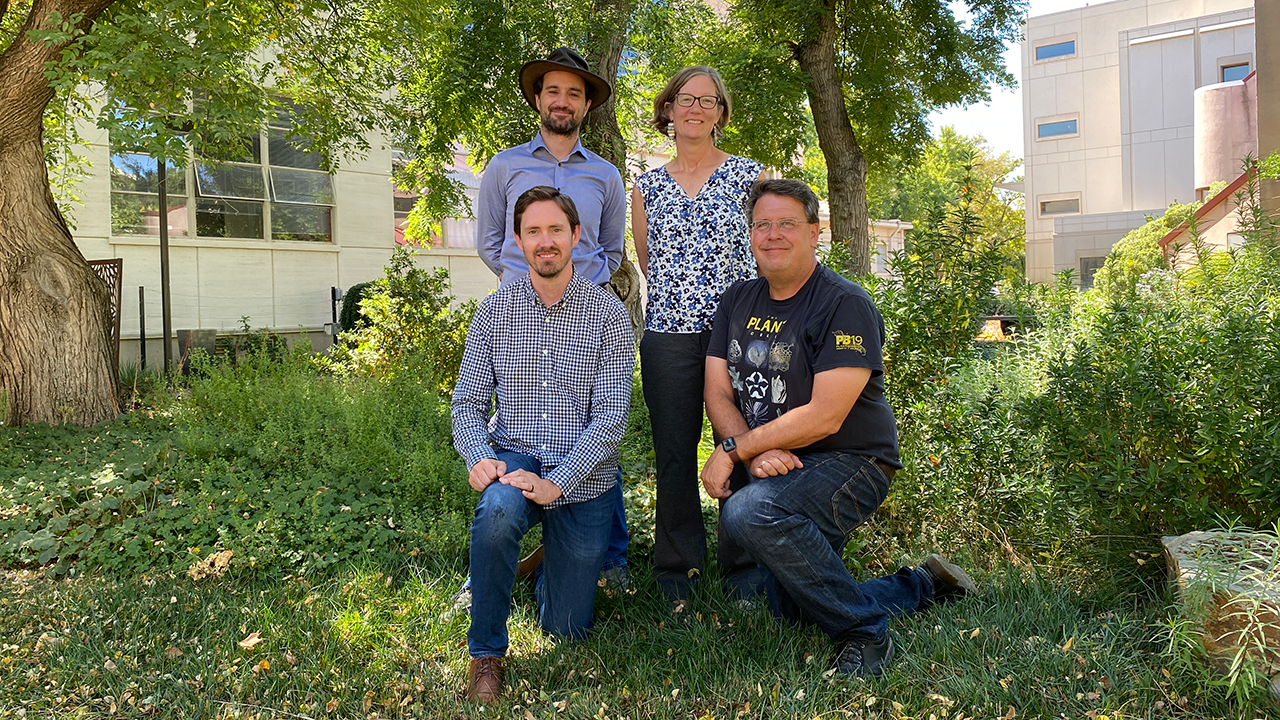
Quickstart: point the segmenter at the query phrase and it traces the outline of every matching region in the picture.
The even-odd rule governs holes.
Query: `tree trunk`
[[[861,274],[870,273],[870,238],[866,191],[867,162],[855,136],[845,103],[842,83],[839,77],[835,60],[836,23],[834,9],[829,5],[822,16],[820,32],[811,40],[796,47],[795,57],[801,67],[811,78],[808,93],[820,147],[826,160],[828,183],[832,242],[847,242],[850,254],[850,271]]]
[[[599,75],[607,79],[615,86],[622,53],[625,45],[630,17],[634,8],[634,0],[597,0],[593,4],[594,15],[599,21],[599,29],[592,46],[588,51],[587,58]],[[619,129],[616,110],[616,91],[604,105],[594,109],[588,114],[583,131],[584,145],[616,166],[625,181],[629,175],[626,165],[626,143]]]
[[[627,31],[635,0],[596,0],[593,4],[593,14],[599,21],[597,34],[586,58],[595,68],[597,73],[611,82],[616,87],[618,70],[627,35]],[[584,145],[617,167],[624,181],[628,178],[626,145],[617,120],[615,91],[607,102],[589,113],[582,132]],[[624,245],[624,256],[620,266],[612,275],[609,285],[613,292],[622,300],[628,311],[635,337],[640,337],[644,323],[640,273],[626,253]]]
[[[6,399],[5,424],[16,425],[33,422],[91,424],[115,417],[119,409],[110,326],[110,304],[107,285],[95,275],[75,245],[50,191],[43,149],[42,116],[54,93],[43,73],[46,62],[56,60],[66,45],[34,43],[27,39],[26,30],[45,28],[49,12],[58,12],[65,17],[84,12],[79,28],[85,30],[112,0],[74,3],[67,0],[36,1],[20,34],[0,58],[0,387]]]

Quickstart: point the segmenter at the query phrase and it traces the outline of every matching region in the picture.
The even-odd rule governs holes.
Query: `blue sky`
[[[929,117],[934,136],[946,125],[952,125],[963,135],[982,135],[997,153],[1008,151],[1015,157],[1021,158],[1024,152],[1021,101],[1021,88],[1013,89],[993,88],[991,102],[960,108],[952,108],[936,112]],[[1030,0],[1029,15],[1036,16],[1078,8],[1099,3],[1082,0]],[[1015,77],[1020,79],[1021,45],[1017,44],[1007,50],[1005,57],[1008,68]],[[1021,174],[1021,169],[1014,172]]]

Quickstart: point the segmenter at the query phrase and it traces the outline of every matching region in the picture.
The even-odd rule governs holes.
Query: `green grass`
[[[33,572],[7,571],[0,575],[0,717],[290,717],[569,717],[698,718],[784,717],[983,718],[1041,718],[1178,718],[1251,717],[1214,696],[1196,692],[1196,678],[1165,672],[1160,605],[1084,596],[1012,567],[982,579],[980,595],[891,623],[899,654],[883,678],[869,682],[840,680],[824,672],[831,645],[820,632],[776,623],[764,609],[738,610],[709,585],[700,590],[688,610],[674,615],[641,571],[638,595],[598,598],[595,635],[579,644],[557,644],[538,631],[531,593],[523,587],[516,593],[506,696],[497,710],[481,710],[458,699],[466,668],[466,616],[449,617],[449,597],[461,580],[461,568],[407,563],[395,568],[349,567],[318,578],[252,582],[233,579],[195,581],[170,574],[123,579],[97,577],[51,580]],[[247,651],[237,643],[256,631],[263,642]]]

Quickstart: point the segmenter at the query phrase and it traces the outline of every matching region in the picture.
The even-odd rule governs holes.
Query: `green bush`
[[[465,344],[465,336],[476,306],[474,300],[452,308],[454,298],[450,295],[447,269],[439,268],[429,272],[414,264],[412,251],[403,246],[397,248],[384,277],[372,283],[358,305],[368,323],[340,335],[344,342],[335,344],[330,358],[321,364],[328,370],[343,375],[384,379],[403,372],[427,381],[442,394],[451,394]]]
[[[374,282],[363,282],[351,286],[344,295],[342,301],[342,308],[339,315],[340,326],[345,331],[354,331],[368,326],[370,322],[369,318],[361,311],[360,304],[366,296]]]

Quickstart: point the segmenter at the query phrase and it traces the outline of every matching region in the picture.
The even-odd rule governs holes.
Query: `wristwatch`
[[[736,441],[733,437],[726,437],[721,443],[722,448],[734,463],[740,463],[742,461],[738,453]]]

